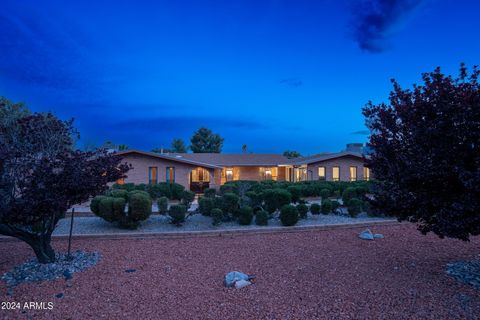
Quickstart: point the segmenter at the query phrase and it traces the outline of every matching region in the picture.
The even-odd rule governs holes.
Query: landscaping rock
[[[374,235],[371,231],[370,229],[366,229],[359,234],[359,238],[363,240],[374,240]]]
[[[241,272],[235,271],[233,271],[226,274],[224,280],[224,285],[227,287],[232,287],[236,286],[236,282],[243,281],[247,282],[251,282],[249,280],[253,279],[254,277]],[[245,286],[250,284],[252,283],[245,284],[242,282],[243,286]]]
[[[472,286],[480,290],[480,260],[475,260],[471,261],[460,261],[452,263],[447,264],[447,268],[446,272],[450,275],[456,279],[461,282]]]
[[[236,289],[240,289],[247,286],[251,284],[251,282],[249,281],[244,280],[240,280],[235,282],[235,287]]]
[[[382,234],[374,234],[374,238],[377,239],[383,239],[384,237],[384,235]]]

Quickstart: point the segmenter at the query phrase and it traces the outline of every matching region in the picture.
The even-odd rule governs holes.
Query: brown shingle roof
[[[276,154],[247,154],[239,153],[241,154],[218,153],[172,153],[171,156],[179,157],[190,160],[213,164],[219,166],[277,166],[277,165],[289,163],[290,159],[282,155]]]
[[[222,168],[212,163],[208,163],[200,161],[197,161],[193,159],[188,159],[183,157],[179,157],[173,154],[162,154],[137,150],[128,150],[124,151],[121,151],[117,152],[117,155],[121,155],[134,154],[134,153],[152,157],[157,158],[180,162],[204,167],[209,168]]]

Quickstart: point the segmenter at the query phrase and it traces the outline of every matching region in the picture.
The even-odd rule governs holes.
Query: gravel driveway
[[[0,283],[0,301],[42,301],[55,303],[53,310],[28,310],[24,315],[18,311],[0,310],[0,318],[7,319],[256,319],[477,319],[480,314],[480,292],[455,280],[446,274],[445,267],[448,262],[479,257],[480,238],[475,238],[469,243],[448,239],[439,239],[432,235],[422,236],[411,223],[377,227],[372,231],[382,233],[387,238],[374,241],[363,241],[356,238],[361,228],[269,234],[240,234],[218,237],[190,237],[178,239],[75,240],[72,248],[101,252],[101,259],[95,267],[74,275],[72,287],[67,287],[64,280],[34,284],[23,284],[16,288],[12,297],[5,297],[5,285]],[[22,242],[2,242],[0,246],[0,273],[31,258],[32,251]],[[240,290],[223,288],[222,277],[230,270],[237,270],[258,276],[254,284]],[[54,246],[59,250],[66,250],[66,240],[54,240]],[[60,293],[64,294],[61,299],[54,296]],[[132,267],[136,272],[124,272]]]

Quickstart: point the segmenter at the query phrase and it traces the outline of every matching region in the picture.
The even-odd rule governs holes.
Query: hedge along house
[[[201,194],[205,188],[217,188],[228,181],[245,180],[253,180],[258,181],[267,180],[296,182],[314,180],[337,181],[370,180],[370,171],[364,164],[365,159],[362,153],[361,144],[348,144],[347,150],[337,153],[328,153],[290,159],[282,155],[274,154],[242,154],[200,153],[162,154],[132,150],[123,151],[116,154],[123,156],[123,161],[130,163],[133,168],[128,173],[128,177],[117,183],[154,184],[160,182],[175,182],[182,185],[187,189]]]

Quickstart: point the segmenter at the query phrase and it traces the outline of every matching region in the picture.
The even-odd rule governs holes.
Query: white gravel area
[[[75,217],[74,222],[73,234],[97,234],[134,233],[154,233],[171,232],[194,231],[213,230],[217,231],[233,229],[250,229],[270,227],[281,227],[281,221],[277,218],[270,219],[268,226],[256,226],[253,221],[251,225],[245,226],[240,226],[236,221],[222,223],[220,226],[212,226],[212,218],[196,214],[189,216],[184,224],[180,227],[170,224],[168,216],[154,214],[147,220],[142,223],[138,229],[134,230],[123,229],[98,217]],[[369,217],[365,214],[361,214],[356,218],[340,215],[312,215],[309,213],[308,218],[299,220],[296,226],[317,226],[339,224],[351,224],[368,222],[389,221],[390,219],[375,217]],[[70,226],[70,218],[60,220],[58,227],[55,230],[54,235],[68,235]]]

